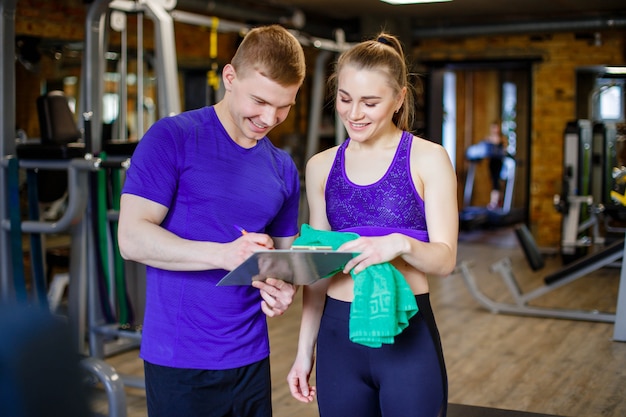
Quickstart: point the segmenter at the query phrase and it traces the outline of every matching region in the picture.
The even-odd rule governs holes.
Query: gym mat
[[[447,417],[560,417],[555,415],[541,414],[510,410],[473,406],[458,404],[449,404],[448,407]]]

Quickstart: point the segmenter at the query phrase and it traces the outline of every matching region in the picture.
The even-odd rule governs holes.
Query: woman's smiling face
[[[351,139],[360,142],[379,137],[389,130],[393,125],[392,118],[394,113],[402,104],[403,94],[397,94],[389,85],[386,73],[379,70],[359,69],[347,64],[338,75],[336,109],[346,128]]]

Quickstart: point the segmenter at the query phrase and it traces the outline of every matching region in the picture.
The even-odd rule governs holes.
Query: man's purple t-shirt
[[[275,147],[267,137],[260,140],[255,147],[248,149],[240,147],[228,135],[211,106],[159,120],[151,127],[139,143],[133,155],[122,192],[145,198],[170,208],[161,226],[184,239],[226,243],[242,236],[235,226],[239,226],[251,232],[263,232],[275,237],[295,236],[298,232],[299,177],[295,163],[286,152]],[[188,271],[170,271],[147,266],[147,294],[140,356],[147,361],[161,366],[218,370],[246,366],[270,355],[266,319],[260,308],[261,298],[258,290],[252,287],[217,287],[216,283],[226,274],[226,270]]]

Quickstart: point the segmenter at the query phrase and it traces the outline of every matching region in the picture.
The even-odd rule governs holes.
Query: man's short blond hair
[[[249,69],[256,70],[264,76],[283,86],[301,85],[305,77],[306,67],[303,49],[296,37],[280,25],[269,25],[255,28],[249,31],[245,36],[232,59],[231,63],[237,72],[244,76]]]

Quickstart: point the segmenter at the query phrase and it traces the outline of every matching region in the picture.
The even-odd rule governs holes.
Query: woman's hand
[[[395,233],[389,235],[377,237],[360,237],[345,243],[337,249],[339,251],[359,253],[346,264],[343,272],[347,274],[351,271],[357,274],[369,266],[391,261],[404,253],[408,245],[406,237],[400,234]]]
[[[288,386],[293,397],[299,401],[306,403],[309,403],[313,401],[316,393],[316,387],[309,385],[310,374],[313,364],[313,359],[308,359],[297,357],[287,377]]]

